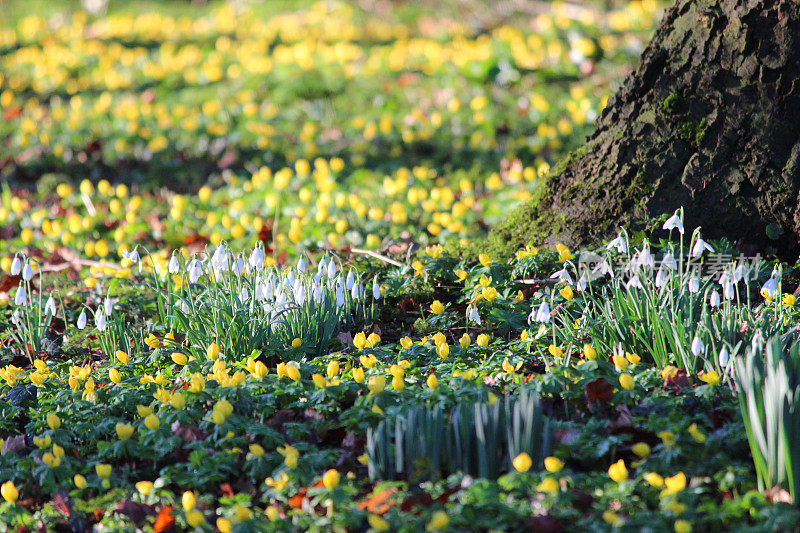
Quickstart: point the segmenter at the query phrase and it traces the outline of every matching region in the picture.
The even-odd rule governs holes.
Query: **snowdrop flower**
[[[19,285],[15,294],[15,300],[14,298],[15,305],[19,306],[27,304],[27,294],[24,285]]]
[[[78,317],[76,325],[79,330],[84,330],[87,324],[87,316],[85,311],[82,311]]]
[[[706,249],[708,251],[711,253],[715,253],[712,247],[699,236],[692,248],[691,253],[692,257],[700,257]]]
[[[719,353],[718,357],[719,365],[723,368],[727,367],[727,365],[729,361],[729,353],[727,349],[723,346]]]
[[[723,286],[723,295],[726,300],[732,300],[735,295],[735,287],[734,282],[730,281]]]
[[[606,275],[613,276],[613,271],[610,264],[605,259],[597,264],[595,268],[592,270],[592,274],[600,276]]]
[[[228,255],[224,245],[220,244],[213,255],[211,259],[211,263],[212,269],[216,272],[225,272],[228,268]]]
[[[549,323],[551,317],[550,310],[548,303],[545,300],[539,307],[535,315],[535,321],[541,323]]]
[[[174,253],[169,261],[168,268],[168,272],[173,275],[177,274],[179,270],[179,262],[177,257]]]
[[[760,292],[764,297],[773,298],[778,295],[778,281],[775,277],[771,277],[761,288]]]
[[[110,316],[113,310],[113,304],[111,300],[107,297],[104,302],[104,311],[106,316]]]
[[[51,315],[49,316],[54,316],[56,313],[56,306],[54,298],[51,295],[46,302],[45,307],[45,313]]]
[[[700,288],[700,282],[699,278],[695,275],[690,280],[688,284],[688,288],[690,292],[691,293],[695,294],[699,292]]]
[[[284,285],[289,288],[293,287],[296,277],[293,271],[289,271],[285,279]]]
[[[251,254],[249,259],[249,263],[250,267],[254,270],[259,270],[263,267],[265,260],[265,255],[264,250],[260,247],[256,247]]]
[[[705,351],[705,346],[703,342],[699,337],[695,336],[691,344],[691,350],[694,355],[698,356]]]
[[[355,281],[355,277],[352,270],[350,270],[347,275],[346,280],[346,288],[347,290],[351,290],[354,285]]]
[[[297,266],[297,268],[296,266],[298,272],[304,273],[306,269],[306,264],[305,260],[301,257],[298,261]]]
[[[202,269],[200,263],[196,259],[192,259],[189,265],[188,270],[188,274],[190,283],[196,283],[202,274]]]
[[[246,288],[242,288],[238,295],[238,297],[241,303],[246,304],[249,300],[249,292]]]
[[[667,268],[674,271],[677,270],[677,263],[674,257],[671,252],[668,252],[661,261],[661,265],[665,268]]]
[[[739,263],[734,271],[733,277],[734,283],[740,282],[748,274],[749,270],[743,263]]]
[[[101,332],[105,331],[107,324],[107,320],[102,308],[98,308],[95,317],[95,323],[97,330]]]
[[[762,335],[760,330],[756,330],[756,331],[751,341],[751,349],[753,352],[757,352],[761,351],[764,343],[764,339]]]
[[[126,250],[128,249],[124,249],[122,253],[123,257],[131,261],[132,262],[136,262],[140,261],[140,257],[138,252],[137,250],[131,251]]]
[[[468,306],[466,313],[466,318],[468,322],[473,322],[478,325],[481,325],[481,319],[479,314],[477,310],[474,306]]]
[[[317,267],[317,272],[320,273],[326,272],[325,271],[327,267],[327,264],[324,257],[320,259],[320,260]]]
[[[617,252],[622,253],[627,253],[627,244],[622,234],[619,234],[618,237],[608,243],[605,248],[609,249],[616,248]]]
[[[337,307],[341,307],[343,306],[345,302],[344,291],[344,287],[340,284],[338,284],[336,289],[335,296],[335,302]]]
[[[586,274],[584,272],[578,280],[576,286],[579,292],[584,292],[586,288],[588,282],[588,278]]]
[[[354,300],[358,298],[360,298],[359,297],[361,293],[360,287],[358,283],[354,283],[351,290],[351,296]]]
[[[668,230],[678,229],[679,233],[684,234],[684,227],[682,221],[676,212],[673,216],[666,220],[661,229]]]
[[[635,262],[637,267],[645,267],[654,268],[654,259],[648,248],[644,247],[638,254]]]
[[[337,266],[334,260],[331,258],[328,264],[327,269],[327,277],[333,279],[336,274],[337,270]]]
[[[656,275],[655,281],[655,285],[657,288],[661,288],[666,285],[668,277],[666,272],[663,268],[659,268],[659,269]]]
[[[642,285],[640,280],[638,276],[634,275],[629,280],[626,284],[626,288],[628,289],[633,288],[637,288],[641,289]]]
[[[17,326],[21,326],[22,324],[21,315],[19,311],[19,309],[18,309],[13,312],[11,319],[13,324]]]
[[[711,293],[710,299],[710,303],[711,307],[717,307],[719,306],[721,302],[719,293],[715,290]]]
[[[569,284],[573,283],[572,279],[569,273],[566,268],[564,268],[554,273],[550,276],[550,280],[551,279],[557,278],[559,282],[564,282]]]
[[[245,264],[243,258],[238,256],[236,260],[233,264],[233,271],[234,275],[238,277],[239,276],[244,272],[244,268]]]
[[[22,276],[25,281],[29,281],[31,280],[33,276],[33,272],[32,267],[28,264],[26,264],[23,269],[22,272]]]
[[[377,281],[377,277],[374,281],[373,286],[373,298],[376,300],[380,299],[381,295],[381,290],[380,285]]]
[[[14,257],[13,261],[12,262],[11,269],[10,271],[12,275],[16,276],[20,274],[22,269],[22,261],[18,258],[20,257]]]

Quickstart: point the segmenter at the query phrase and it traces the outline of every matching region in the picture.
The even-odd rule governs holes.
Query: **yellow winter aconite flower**
[[[19,493],[13,482],[9,480],[0,485],[0,494],[5,501],[10,503],[14,503],[18,499]]]
[[[435,315],[439,315],[443,314],[445,310],[445,306],[438,300],[434,300],[430,307],[430,309]]]
[[[687,429],[688,432],[695,442],[703,444],[706,440],[706,435],[700,431],[696,423],[692,423]]]
[[[717,385],[720,381],[720,377],[716,371],[712,370],[704,373],[700,376],[700,380],[701,380],[710,385],[713,386]]]
[[[184,511],[190,511],[195,507],[196,501],[194,493],[191,491],[185,491],[182,496],[181,501]]]
[[[327,378],[332,379],[339,374],[340,368],[338,361],[330,361],[327,366],[326,370]]]
[[[160,421],[157,415],[153,414],[148,414],[150,415],[145,416],[144,420],[145,426],[149,429],[153,431],[157,430],[160,426]]]
[[[651,450],[650,446],[646,443],[642,442],[638,442],[632,446],[632,452],[640,458],[644,458],[650,455]]]
[[[674,447],[676,440],[675,434],[670,431],[663,431],[656,434],[661,439],[663,444],[666,449],[671,449]]]
[[[544,459],[544,464],[545,468],[548,472],[555,473],[559,472],[563,469],[564,463],[559,459],[555,457],[551,456]]]
[[[436,511],[431,515],[431,519],[429,521],[426,525],[426,531],[431,532],[435,532],[444,530],[448,526],[449,522],[449,518],[446,512],[439,510],[441,511]]]
[[[290,363],[285,365],[286,376],[291,380],[296,382],[300,380],[301,376],[300,369],[294,364]]]
[[[362,383],[365,379],[365,373],[363,367],[353,368],[352,374],[354,381],[358,383]]]
[[[117,350],[115,354],[116,357],[119,362],[123,364],[128,364],[129,362],[129,354],[121,350]]]
[[[73,480],[74,484],[77,489],[82,489],[86,487],[87,483],[86,479],[83,475],[79,474],[75,474],[73,478]]]
[[[296,468],[299,456],[299,451],[293,447],[287,444],[283,447],[278,447],[278,452],[284,456],[284,463],[290,468]]]
[[[554,357],[563,358],[565,354],[561,348],[555,345],[551,344],[548,348],[548,352]]]
[[[512,463],[515,469],[519,472],[527,472],[531,468],[532,464],[532,460],[529,454],[522,452],[513,459]]]
[[[663,477],[656,473],[652,472],[645,474],[644,479],[653,487],[657,488],[661,488],[664,484]]]
[[[362,332],[358,332],[353,338],[353,344],[356,349],[361,350],[366,346],[366,335]]]
[[[626,390],[632,390],[635,386],[633,378],[630,374],[624,373],[619,376],[619,382],[621,387]]]
[[[558,481],[553,478],[548,476],[543,479],[537,486],[537,491],[553,494],[558,492],[560,487]]]
[[[369,378],[367,386],[371,394],[377,394],[381,392],[385,389],[386,383],[386,377],[378,375],[380,376],[373,376]]]
[[[595,349],[589,344],[584,344],[583,347],[583,351],[584,357],[588,360],[595,360],[597,356],[597,353]]]
[[[340,479],[340,475],[338,471],[334,469],[329,469],[323,474],[322,479],[323,484],[326,489],[331,490],[338,486]]]
[[[192,527],[198,527],[202,525],[206,522],[204,515],[198,509],[194,509],[186,513],[186,520],[188,525]]]
[[[219,357],[220,353],[220,348],[217,344],[212,342],[212,343],[208,345],[206,352],[207,356],[209,360],[214,361]]]
[[[628,471],[624,462],[625,461],[621,459],[610,466],[608,470],[609,477],[614,481],[618,483],[621,483],[628,479]]]
[[[478,259],[480,263],[483,267],[488,268],[492,265],[493,261],[492,260],[487,254],[483,253],[479,254]]]
[[[479,334],[477,338],[476,339],[476,344],[482,348],[486,348],[488,346],[489,340],[489,336],[486,334]]]
[[[461,346],[462,350],[466,350],[469,347],[471,343],[471,339],[468,333],[465,333],[460,337],[459,342],[460,347]]]
[[[691,523],[686,520],[680,519],[675,521],[674,528],[675,533],[691,533],[692,529]]]
[[[621,371],[626,369],[629,365],[629,361],[623,356],[614,354],[612,357],[612,360],[617,371]]]
[[[426,382],[426,384],[430,389],[435,390],[438,386],[438,381],[435,375],[436,374],[431,374],[427,377]]]
[[[188,360],[187,356],[184,354],[180,352],[174,352],[171,354],[171,358],[174,363],[180,366],[183,366],[187,364]]]
[[[300,347],[302,343],[301,339],[297,338],[294,338],[291,343],[291,347],[295,349],[299,348]]]
[[[559,255],[559,261],[563,263],[570,260],[574,257],[569,249],[569,248],[562,244],[557,244],[556,249]]]
[[[110,464],[95,464],[95,470],[98,476],[103,479],[110,477],[112,468]]]
[[[663,482],[665,486],[664,490],[662,490],[661,495],[663,497],[676,494],[681,491],[686,487],[686,478],[683,472],[679,472],[679,473],[671,477],[664,478]]]
[[[116,424],[116,431],[119,439],[123,440],[127,440],[133,435],[134,431],[134,426],[120,422]]]
[[[574,297],[574,292],[571,286],[567,285],[565,286],[559,290],[559,292],[564,299],[568,301],[572,300]]]
[[[153,482],[149,481],[140,481],[135,483],[136,488],[142,495],[146,496],[150,494],[153,488]]]

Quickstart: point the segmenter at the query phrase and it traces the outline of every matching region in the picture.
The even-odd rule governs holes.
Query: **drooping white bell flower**
[[[10,271],[11,275],[12,275],[16,276],[20,274],[22,269],[22,262],[19,257],[14,257],[11,267]]]
[[[228,254],[224,244],[220,244],[212,256],[211,261],[211,266],[215,273],[227,271],[228,267]]]
[[[667,268],[674,271],[677,270],[677,263],[672,253],[668,252],[661,261],[661,265],[665,268]]]
[[[732,300],[735,295],[735,286],[733,282],[729,280],[723,287],[723,295],[726,300]]]
[[[773,298],[778,295],[778,281],[775,277],[771,277],[765,283],[762,287],[760,291],[761,295],[767,298]]]
[[[691,293],[695,294],[699,292],[700,288],[700,282],[699,278],[696,275],[691,277],[688,284],[688,288],[690,292]]]
[[[113,310],[113,304],[110,298],[106,297],[104,301],[104,312],[106,316],[110,316]]]
[[[692,257],[700,257],[706,250],[711,253],[715,253],[712,247],[699,236],[697,240],[693,246],[691,252]]]
[[[54,299],[51,295],[46,302],[45,307],[45,315],[49,314],[50,316],[54,316],[56,313],[56,304]]]
[[[303,273],[306,271],[306,264],[305,259],[301,257],[298,261],[297,266],[297,271]]]
[[[27,304],[27,294],[24,285],[20,284],[17,288],[14,299],[15,305],[20,306]]]
[[[172,275],[174,275],[178,273],[179,269],[179,262],[177,257],[174,253],[169,261],[168,268],[168,272]]]
[[[710,306],[715,308],[720,306],[721,302],[720,296],[718,292],[715,290],[711,293],[710,300]]]
[[[729,361],[729,353],[726,347],[723,346],[719,353],[718,358],[719,364],[723,369],[728,366],[727,365]]]
[[[661,288],[666,285],[668,277],[667,272],[664,268],[659,268],[655,278],[655,284],[657,288]]]
[[[203,273],[202,268],[199,261],[193,258],[188,267],[188,275],[190,283],[196,283],[202,274]]]
[[[375,278],[373,285],[373,297],[376,301],[377,300],[381,298],[381,289],[380,285],[377,280],[377,278]]]
[[[668,230],[677,229],[682,234],[684,234],[684,228],[683,223],[681,219],[676,212],[675,214],[666,220],[661,229]]]
[[[98,308],[95,314],[95,324],[98,331],[103,332],[107,327],[107,319],[104,313],[102,308]]]
[[[551,316],[550,309],[548,304],[545,300],[539,307],[535,315],[535,321],[541,323],[549,323]]]
[[[29,281],[32,279],[33,275],[33,271],[32,267],[28,264],[26,264],[23,269],[22,272],[22,276],[25,281]]]
[[[481,325],[481,319],[476,307],[471,305],[467,307],[466,316],[467,322],[472,322],[478,325]]]
[[[82,311],[79,316],[77,320],[76,325],[79,330],[84,330],[87,324],[87,316],[85,311]]]
[[[334,260],[330,258],[330,260],[327,267],[327,274],[328,278],[334,278],[336,274],[337,270],[337,266]]]
[[[562,268],[562,269],[554,273],[550,277],[552,280],[557,278],[559,282],[563,282],[565,283],[572,284],[573,282],[571,277],[569,273],[566,268]]]
[[[251,254],[249,259],[249,263],[250,267],[254,270],[259,270],[263,267],[265,260],[265,255],[264,250],[260,247],[256,247]]]
[[[616,238],[609,242],[605,247],[610,250],[610,249],[614,248],[620,253],[627,253],[627,244],[622,234],[619,234]]]
[[[695,356],[699,356],[701,354],[705,352],[705,346],[703,342],[699,337],[695,336],[691,344],[691,351]]]
[[[346,279],[346,285],[345,285],[347,290],[351,290],[355,282],[355,278],[354,274],[352,270],[349,270]]]
[[[351,296],[354,300],[359,298],[361,294],[361,289],[359,284],[358,283],[354,283],[351,289]]]

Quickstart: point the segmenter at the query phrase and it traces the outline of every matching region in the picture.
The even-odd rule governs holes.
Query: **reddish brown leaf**
[[[123,500],[117,504],[112,512],[126,517],[137,526],[142,524],[148,517],[156,515],[154,509],[150,506],[146,504],[137,502],[130,500]]]
[[[22,278],[21,275],[4,275],[0,283],[0,292],[8,292],[11,290],[16,288],[20,283]]]
[[[153,527],[154,533],[163,533],[169,531],[171,531],[175,523],[175,519],[172,515],[173,508],[170,506],[166,506],[161,508],[158,514]]]
[[[396,504],[395,500],[391,498],[397,491],[395,488],[387,488],[389,489],[384,489],[374,494],[370,497],[362,500],[356,505],[359,510],[365,510],[370,513],[382,515],[387,512],[390,508]]]
[[[673,375],[669,375],[664,378],[664,387],[674,390],[678,390],[690,386],[690,383],[687,376],[686,372],[683,370],[679,370]]]
[[[230,484],[226,482],[221,484],[219,488],[220,494],[224,497],[229,498],[233,498],[235,494]]]
[[[604,378],[600,377],[589,383],[586,387],[586,397],[588,403],[607,403],[613,392],[613,386]]]

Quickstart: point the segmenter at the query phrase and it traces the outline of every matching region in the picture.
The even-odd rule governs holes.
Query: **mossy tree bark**
[[[617,228],[685,207],[687,227],[702,226],[704,238],[728,237],[740,246],[776,247],[784,256],[800,250],[800,211],[798,205],[800,186],[800,2],[796,0],[678,0],[668,9],[655,36],[642,55],[641,62],[610,101],[583,147],[560,163],[536,198],[515,212],[489,236],[493,249],[514,249],[530,241],[584,245],[614,234]]]

